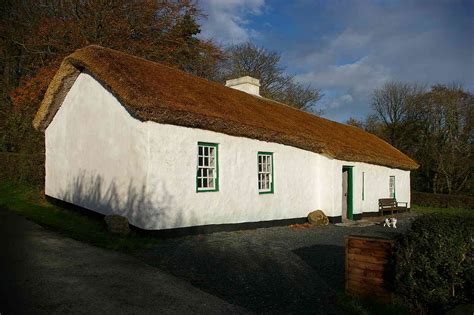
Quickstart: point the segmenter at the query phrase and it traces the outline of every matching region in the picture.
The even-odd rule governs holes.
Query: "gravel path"
[[[91,246],[48,231],[38,225],[5,210],[0,210],[0,314],[62,314],[66,313],[83,314],[184,314],[197,313],[201,314],[244,313],[243,309],[228,303],[196,288],[188,283],[127,255]]]
[[[393,237],[407,230],[413,217],[411,214],[399,215],[398,229],[387,229],[378,223],[371,226],[330,226],[296,229],[287,226],[243,231],[225,232],[171,239],[164,244],[146,252],[136,254],[148,263],[166,270],[174,275],[189,281],[196,286],[231,303],[259,313],[313,313],[336,314],[340,313],[335,304],[336,293],[344,291],[344,236],[351,234]]]

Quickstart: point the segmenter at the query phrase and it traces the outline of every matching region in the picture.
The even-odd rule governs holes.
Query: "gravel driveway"
[[[331,225],[323,227],[296,229],[287,226],[243,231],[225,232],[172,239],[168,240],[165,244],[145,252],[135,253],[148,263],[166,270],[172,274],[186,280],[203,290],[229,302],[259,313],[314,313],[335,314],[340,313],[335,304],[336,293],[344,291],[344,236],[352,234],[392,237],[407,230],[413,217],[408,214],[399,216],[398,229],[388,229],[379,224],[364,227]]]

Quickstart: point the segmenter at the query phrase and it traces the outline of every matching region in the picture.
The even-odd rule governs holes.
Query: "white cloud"
[[[247,41],[251,39],[260,36],[258,32],[250,27],[247,19],[249,16],[260,15],[265,4],[265,0],[202,0],[199,4],[207,16],[207,19],[202,20],[202,33],[199,35],[203,38],[210,38],[214,39],[218,42],[225,44],[235,44]]]
[[[461,81],[471,90],[474,86],[474,77],[472,73],[474,41],[470,40],[474,24],[466,11],[467,7],[457,3],[441,1],[421,2],[399,2],[395,1],[377,2],[356,1],[352,2],[332,2],[315,4],[311,11],[309,1],[305,8],[294,6],[292,14],[303,21],[316,19],[313,15],[305,12],[322,12],[317,16],[319,23],[304,23],[305,34],[314,34],[310,41],[304,35],[284,54],[286,63],[291,71],[298,74],[298,80],[303,83],[310,83],[315,87],[323,89],[325,95],[320,105],[327,108],[327,117],[343,121],[350,116],[362,117],[370,111],[370,95],[373,90],[388,80],[398,80],[431,84]],[[343,102],[345,94],[352,97],[352,102]]]
[[[334,109],[338,108],[342,106],[348,105],[352,103],[354,99],[353,99],[352,95],[348,94],[344,94],[344,95],[334,98],[331,99],[322,106],[324,110],[329,109]]]
[[[349,89],[359,93],[366,93],[379,86],[391,78],[389,69],[379,64],[372,62],[371,58],[366,56],[352,63],[341,65],[329,65],[316,71],[313,71],[298,75],[297,79],[302,82],[306,82],[310,83],[314,86],[325,89],[338,89],[345,90]]]

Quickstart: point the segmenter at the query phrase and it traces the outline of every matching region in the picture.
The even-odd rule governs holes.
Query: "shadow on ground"
[[[294,250],[293,252],[297,255],[311,267],[315,270],[320,277],[329,284],[331,288],[337,291],[341,291],[344,290],[345,280],[345,263],[344,259],[345,251],[344,247],[332,245],[314,245],[316,246],[305,247]]]
[[[344,281],[343,248],[336,246],[314,246],[299,249],[293,252],[287,249],[269,244],[262,247],[246,242],[221,242],[208,240],[206,235],[183,240],[175,240],[175,244],[169,244],[165,247],[161,247],[152,253],[148,252],[145,260],[150,263],[188,281],[195,286],[230,303],[238,305],[258,313],[316,313],[333,314],[337,313],[335,302],[336,292]]]

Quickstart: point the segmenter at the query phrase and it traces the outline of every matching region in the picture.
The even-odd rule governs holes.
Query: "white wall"
[[[143,207],[139,194],[146,180],[148,143],[146,125],[132,118],[114,97],[89,75],[82,73],[77,79],[51,123],[46,130],[46,174],[45,193],[50,196],[107,214],[115,211],[129,215]]]
[[[410,172],[408,171],[364,163],[343,161],[332,159],[321,156],[321,162],[318,169],[319,173],[320,205],[322,209],[331,209],[329,216],[336,216],[341,214],[342,204],[342,176],[340,176],[343,166],[353,166],[353,213],[378,212],[378,199],[383,198],[389,198],[389,180],[390,176],[395,176],[396,182],[396,197],[399,202],[407,202],[410,207]],[[364,200],[362,200],[362,173],[365,172],[364,179]]]
[[[132,118],[113,96],[87,74],[81,74],[71,89],[62,106],[46,131],[46,194],[103,213],[115,212],[127,216],[132,224],[147,229],[160,229],[215,224],[249,222],[304,217],[312,210],[321,209],[329,216],[341,216],[342,165],[354,166],[354,213],[378,211],[378,198],[388,197],[389,175],[396,175],[397,200],[409,201],[409,172],[370,164],[339,161],[324,156],[285,145],[232,136],[204,130],[139,121]],[[197,145],[198,141],[219,143],[219,192],[196,192]],[[257,151],[274,152],[274,193],[259,195],[257,187]],[[361,201],[361,172],[365,171],[365,201]]]

